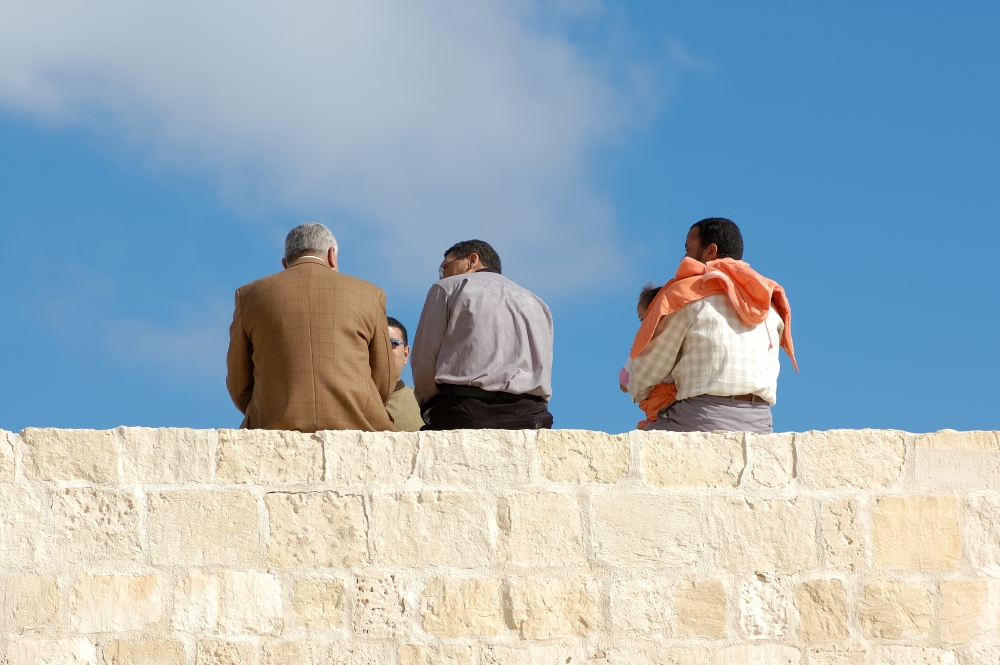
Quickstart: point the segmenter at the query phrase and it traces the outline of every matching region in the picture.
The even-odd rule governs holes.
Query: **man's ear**
[[[483,267],[480,261],[480,257],[477,252],[473,252],[468,256],[469,262],[469,266],[470,270],[474,268],[478,265],[479,267]]]
[[[281,264],[284,270],[288,267],[286,259],[282,258],[281,260]]]
[[[706,262],[718,259],[718,248],[715,243],[711,243],[705,248]]]
[[[327,261],[329,265],[334,271],[338,271],[337,253],[335,249],[331,247],[328,251],[327,257]]]

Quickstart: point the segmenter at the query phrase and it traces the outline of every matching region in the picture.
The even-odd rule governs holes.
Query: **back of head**
[[[744,247],[741,233],[737,225],[729,219],[713,217],[704,219],[691,226],[698,229],[701,246],[704,248],[713,243],[717,246],[717,258],[730,258],[742,261]]]
[[[387,317],[388,328],[394,327],[399,329],[401,333],[402,337],[402,341],[404,346],[409,346],[408,341],[408,334],[406,329],[404,325],[397,319],[393,317]]]
[[[329,249],[333,249],[336,254],[338,250],[337,241],[328,228],[321,224],[315,222],[311,222],[294,227],[286,236],[285,243],[284,259],[287,261],[306,253],[316,254],[321,258],[325,257]]]
[[[647,309],[653,300],[658,294],[662,288],[662,286],[658,286],[651,282],[644,286],[640,293],[637,306],[643,310]]]
[[[501,273],[501,260],[497,253],[488,242],[476,239],[458,242],[444,252],[445,257],[451,255],[455,258],[463,258],[475,253],[479,256],[480,261],[484,267],[495,270],[497,273]]]

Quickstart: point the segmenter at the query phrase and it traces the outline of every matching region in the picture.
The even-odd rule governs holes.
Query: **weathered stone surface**
[[[859,610],[862,628],[866,637],[897,640],[904,639],[925,638],[930,634],[932,616],[930,595],[926,587],[922,584],[890,580],[879,580],[868,583],[863,589],[859,605]]]
[[[601,433],[576,430],[539,430],[537,434],[540,473],[546,480],[563,483],[615,483],[628,473],[629,445],[628,434],[614,436]]]
[[[502,496],[498,500],[498,511],[497,522],[501,533],[500,546],[501,556],[511,564],[523,566],[563,566],[586,561],[583,543],[581,508],[579,500],[575,495],[550,493],[526,493]]]
[[[718,565],[731,572],[768,572],[795,573],[815,568],[818,564],[816,541],[816,521],[813,507],[809,499],[749,501],[742,496],[712,498],[709,503],[709,524],[712,545],[716,553]]]
[[[437,485],[452,485],[479,486],[485,484],[498,484],[509,487],[528,483],[532,451],[530,444],[536,433],[530,430],[446,430],[421,433],[422,467],[421,476],[425,483]]]
[[[990,591],[988,583],[982,579],[973,581],[942,581],[939,586],[940,592],[939,614],[942,641],[952,643],[960,643],[991,638],[996,635],[997,621],[997,613],[994,604],[990,600]]]
[[[137,499],[131,492],[86,488],[68,488],[56,491],[53,501],[54,533],[54,547],[57,556],[66,561],[96,563],[122,563],[142,559],[142,549],[139,537],[139,512]]]
[[[481,645],[479,651],[479,665],[558,665],[582,663],[586,662],[587,657],[585,649],[578,641],[556,644],[536,644],[512,646],[488,644]]]
[[[0,430],[0,483],[13,483],[15,480],[16,464],[15,445],[16,434],[2,430]]]
[[[256,665],[261,662],[260,647],[253,641],[232,641],[216,639],[199,639],[196,646],[196,665]]]
[[[263,498],[269,514],[270,534],[267,547],[269,561],[275,566],[301,568],[314,567],[353,566],[368,561],[367,523],[362,497],[357,495],[342,496],[334,492],[307,492],[285,493],[267,493]]]
[[[743,444],[743,433],[736,432],[714,433],[693,432],[689,433],[659,432],[641,432],[642,444],[642,464],[646,484],[659,487],[683,487],[732,488],[737,486],[745,464]]]
[[[812,431],[795,435],[795,441],[798,448],[805,484],[818,489],[827,488],[853,487],[865,489],[888,486],[897,480],[901,474],[905,451],[905,436],[902,432],[886,430],[831,430],[827,431]]]
[[[33,576],[1,576],[0,581],[0,631],[9,632],[18,632],[42,628],[57,623],[58,596],[55,578]]]
[[[471,665],[473,661],[472,647],[457,645],[425,646],[412,644],[404,644],[399,647],[398,654],[399,658],[399,665]]]
[[[158,575],[153,574],[141,576],[119,576],[79,575],[70,590],[69,605],[70,620],[73,630],[84,633],[138,630],[160,623],[165,607],[165,597],[164,580]]]
[[[343,609],[345,593],[345,581],[339,578],[296,579],[293,584],[292,606],[295,612],[295,625],[310,630],[328,631],[340,627],[343,621]]]
[[[1000,438],[997,431],[958,431],[947,429],[932,433],[917,435],[915,444],[917,451],[930,449],[935,450],[993,452],[1000,452]]]
[[[592,497],[594,553],[599,560],[615,566],[691,566],[699,560],[704,546],[701,512],[697,498],[635,494],[627,495],[613,494]]]
[[[924,497],[911,496],[907,497],[883,497],[877,501],[872,518],[875,564],[881,566],[906,568],[922,571],[954,567],[960,558],[960,545],[958,523],[958,511],[955,498],[951,496],[936,496]]]
[[[204,566],[208,565],[243,566],[259,560],[259,534],[257,501],[249,493],[238,491],[182,490],[150,494],[148,498],[150,553],[151,560],[156,565],[183,565]]]
[[[174,630],[191,633],[215,632],[219,615],[221,595],[221,585],[218,575],[214,573],[204,573],[197,571],[190,571],[187,575],[179,580],[174,592],[172,626]]]
[[[609,597],[611,624],[611,631],[615,636],[631,638],[642,637],[663,637],[669,633],[670,597],[668,584],[662,579],[619,579],[610,584]]]
[[[953,651],[936,648],[913,646],[881,646],[873,648],[873,665],[955,665],[955,655]]]
[[[429,581],[421,597],[420,608],[424,631],[443,637],[494,637],[504,628],[499,578],[456,578],[438,577]]]
[[[326,455],[336,484],[340,486],[396,485],[406,482],[414,472],[417,455],[419,432],[381,432],[367,433],[343,431],[325,431],[318,434],[324,439]]]
[[[974,567],[981,568],[1000,565],[1000,495],[988,495],[968,496],[965,513],[965,526],[964,533],[966,550],[971,563]]]
[[[404,606],[402,598],[402,582],[397,575],[382,575],[374,572],[356,576],[352,590],[353,600],[353,634],[358,637],[369,639],[395,639],[405,635]]]
[[[528,577],[514,579],[511,583],[512,615],[514,624],[524,639],[548,639],[561,637],[584,636],[597,632],[601,615],[599,609],[600,584],[596,579],[584,577],[551,578]]]
[[[916,439],[914,476],[917,483],[929,487],[939,487],[1000,490],[1000,443],[996,432],[957,432],[953,430],[944,430],[920,436]]]
[[[111,430],[80,430],[41,428],[26,428],[21,435],[25,444],[24,471],[27,479],[44,481],[65,480],[84,480],[96,483],[110,483],[118,481],[118,448],[115,431]]]
[[[274,634],[280,631],[282,624],[283,609],[281,583],[269,573],[249,572],[226,572],[224,579],[224,595],[222,625],[228,634]]]
[[[476,493],[425,491],[418,494],[409,492],[389,495],[375,495],[372,500],[374,540],[376,555],[381,564],[399,567],[447,566],[463,568],[475,568],[485,565],[489,559],[489,537],[483,495]]]
[[[709,650],[704,647],[665,647],[659,642],[630,640],[621,642],[603,643],[597,648],[593,649],[587,663],[591,665],[709,665]]]
[[[795,464],[794,435],[790,433],[781,433],[765,435],[746,433],[746,445],[749,452],[750,463],[749,486],[776,488],[784,487],[795,478]]]
[[[315,435],[296,432],[257,429],[253,430],[220,430],[216,458],[216,479],[218,483],[251,484],[307,484],[321,481],[324,477],[323,440]]]
[[[119,427],[119,432],[123,442],[123,460],[125,483],[171,483],[188,482],[207,483],[211,481],[212,449],[218,439],[217,430],[205,430],[132,427]]]
[[[98,665],[97,645],[88,639],[77,637],[52,640],[37,640],[33,639],[12,641],[7,650],[7,657],[3,665]]]
[[[961,650],[956,652],[956,661],[958,665],[995,665],[1000,662],[1000,646],[994,645],[973,644],[965,646]]]
[[[723,638],[729,635],[726,621],[727,603],[726,593],[722,583],[716,580],[679,581],[674,590],[674,615],[678,637],[696,637]]]
[[[105,644],[103,652],[106,665],[186,665],[186,656],[183,642],[174,640],[155,640],[143,641],[121,640],[111,640]]]
[[[793,647],[775,644],[763,644],[761,645],[739,645],[720,649],[717,655],[717,662],[729,665],[798,665],[802,662],[800,650]]]
[[[45,521],[42,513],[40,500],[36,493],[24,487],[12,486],[0,486],[0,565],[27,566],[35,562],[40,555],[43,540],[42,531]]]
[[[851,570],[866,567],[866,537],[861,503],[856,499],[849,497],[839,497],[823,501],[821,509],[821,523],[825,561],[827,567],[840,570]]]
[[[738,599],[740,614],[740,625],[747,638],[752,640],[771,639],[780,639],[790,632],[789,620],[793,614],[791,594],[787,584],[779,577],[772,575],[768,576],[760,574],[744,580],[739,584]]]
[[[360,642],[329,642],[296,640],[271,642],[264,646],[264,665],[397,665],[396,645],[375,644]]]
[[[849,636],[846,591],[842,582],[836,579],[806,581],[795,586],[794,595],[796,608],[800,617],[798,636],[804,641],[812,643],[832,642],[846,640]]]
[[[868,658],[868,649],[860,645],[827,645],[820,647],[811,647],[807,650],[809,665],[872,665]]]

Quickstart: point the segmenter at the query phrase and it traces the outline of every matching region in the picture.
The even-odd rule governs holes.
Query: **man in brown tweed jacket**
[[[234,315],[227,358],[227,387],[235,405],[245,416],[242,428],[294,430],[309,432],[331,429],[349,429],[371,431],[395,429],[384,405],[390,397],[393,360],[386,320],[386,293],[372,284],[337,272],[337,244],[331,232],[322,224],[310,223],[294,228],[285,239],[284,271],[255,281],[236,290]]]

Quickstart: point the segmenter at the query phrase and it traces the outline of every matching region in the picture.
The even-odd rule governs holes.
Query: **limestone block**
[[[758,574],[739,583],[738,598],[740,614],[740,625],[747,638],[753,640],[783,638],[790,630],[789,622],[794,613],[790,590],[781,578],[773,575]]]
[[[729,665],[798,665],[802,662],[800,650],[793,647],[776,644],[763,644],[761,645],[738,645],[720,649],[717,655],[717,662]]]
[[[859,645],[829,645],[820,647],[809,647],[808,652],[808,665],[873,665],[868,658],[869,653],[866,647]]]
[[[369,639],[396,639],[405,635],[406,629],[404,618],[403,584],[398,575],[371,572],[356,576],[353,589],[353,634],[357,637]]]
[[[6,431],[0,430],[0,483],[13,483],[15,480],[16,464],[15,449],[15,439],[17,435]]]
[[[678,637],[696,637],[723,638],[728,636],[726,619],[727,607],[727,599],[725,590],[721,582],[716,580],[679,581],[674,590],[674,614]]]
[[[421,433],[422,467],[421,476],[425,483],[436,485],[480,486],[486,484],[508,487],[527,484],[529,480],[529,470],[533,451],[530,445],[536,434],[530,430],[448,430]]]
[[[956,665],[955,655],[953,651],[935,648],[914,646],[882,646],[873,648],[874,654],[873,665]]]
[[[670,600],[668,586],[663,580],[645,579],[619,579],[610,583],[609,598],[611,625],[611,633],[616,636],[625,638],[648,637],[663,637],[669,633]]]
[[[269,562],[274,566],[299,568],[316,567],[353,566],[368,561],[367,519],[364,512],[363,497],[356,495],[343,496],[334,492],[302,492],[298,493],[270,493],[263,496],[269,517],[270,531],[267,548]]]
[[[866,637],[897,640],[926,638],[930,634],[932,616],[930,595],[924,585],[917,583],[888,580],[879,580],[868,583],[863,589],[859,606],[862,628]]]
[[[853,570],[866,567],[866,537],[861,504],[857,499],[849,497],[838,497],[823,501],[821,509],[821,523],[825,561],[828,568],[843,570]]]
[[[98,665],[97,645],[89,639],[77,637],[54,640],[22,640],[11,642],[7,649],[7,656],[4,665]]]
[[[325,431],[318,434],[323,438],[327,458],[331,466],[334,479],[338,486],[396,485],[404,483],[413,474],[417,456],[419,432],[380,432],[368,433],[341,431]]]
[[[514,624],[524,639],[548,639],[561,637],[584,636],[598,632],[600,619],[599,601],[600,595],[600,582],[591,578],[579,576],[562,578],[527,577],[514,579],[511,584],[512,616]]]
[[[476,568],[487,564],[490,556],[490,542],[483,495],[476,493],[425,491],[418,494],[411,492],[372,496],[374,541],[376,554],[382,565],[401,567],[449,566],[461,568]]]
[[[174,630],[190,633],[215,632],[218,621],[221,596],[221,587],[218,574],[192,571],[178,581],[174,592],[172,626]]]
[[[958,665],[995,665],[1000,662],[1000,646],[994,645],[973,644],[966,646],[956,653],[957,661]]]
[[[70,621],[74,631],[85,633],[140,630],[160,622],[165,606],[164,580],[158,575],[153,574],[144,576],[96,575],[79,575],[70,589],[69,607]]]
[[[140,560],[143,554],[139,536],[139,511],[137,499],[131,492],[86,488],[68,488],[56,491],[53,500],[54,546],[56,554],[61,560],[69,562],[108,563],[122,563]]]
[[[479,660],[478,665],[559,665],[585,663],[587,656],[583,645],[576,641],[556,644],[536,644],[512,646],[489,644],[482,644],[479,648]]]
[[[642,464],[646,484],[659,487],[735,488],[739,482],[745,464],[742,432],[706,433],[641,432],[642,446]]]
[[[177,483],[186,482],[207,483],[211,481],[212,456],[211,451],[218,439],[217,430],[200,430],[172,428],[119,427],[119,432],[123,442],[123,462],[125,483]]]
[[[991,495],[969,496],[966,503],[964,535],[968,556],[973,567],[978,568],[984,568],[1000,565],[1000,496]]]
[[[220,430],[216,459],[216,479],[218,483],[251,484],[306,484],[320,482],[324,477],[323,440],[315,435],[289,431],[259,430]]]
[[[39,557],[43,540],[42,532],[45,521],[43,515],[39,498],[26,487],[9,486],[0,486],[0,565],[25,566],[33,564]]]
[[[915,479],[918,484],[930,487],[939,487],[1000,490],[1000,441],[996,432],[984,431],[958,432],[951,430],[944,430],[935,433],[919,436],[916,441],[915,452]]]
[[[867,489],[888,486],[898,479],[902,470],[905,451],[905,434],[899,431],[866,429],[862,430],[844,430],[812,431],[795,435],[795,442],[798,450],[805,483],[810,487],[818,489],[852,487]]]
[[[108,665],[186,665],[186,656],[183,642],[173,640],[154,640],[146,641],[112,640],[106,643],[104,647],[104,662]]]
[[[818,564],[816,541],[816,520],[812,503],[808,499],[748,501],[742,496],[713,498],[709,502],[709,526],[712,544],[716,553],[718,566],[733,572],[764,572],[797,573],[815,568]]]
[[[264,635],[278,633],[282,626],[283,609],[281,584],[272,574],[257,572],[240,572],[226,571],[224,579],[224,597],[222,623],[226,633],[237,635],[251,633]]]
[[[261,662],[260,648],[254,641],[231,641],[216,639],[199,639],[196,646],[196,665],[256,665]]]
[[[58,599],[56,579],[36,576],[0,576],[0,631],[21,633],[26,630],[40,629],[58,622]]]
[[[113,483],[119,481],[118,468],[118,448],[115,430],[84,430],[41,428],[27,428],[20,434],[25,444],[24,471],[27,479],[43,481],[66,480],[84,480],[96,483]]]
[[[812,643],[843,641],[849,638],[847,601],[845,587],[839,579],[805,581],[795,586],[794,595],[796,608],[800,617],[798,635],[801,640]]]
[[[922,571],[955,567],[960,557],[960,547],[957,504],[954,496],[907,497],[883,497],[877,501],[872,520],[875,562],[879,566],[907,568]]]
[[[508,495],[498,498],[498,511],[497,522],[501,533],[500,546],[501,557],[510,563],[521,566],[562,566],[586,562],[583,541],[581,509],[579,500],[575,495],[550,493],[526,493]]]
[[[397,665],[396,652],[396,644],[375,644],[360,642],[328,642],[295,640],[266,643],[264,650],[264,665]]]
[[[661,643],[649,641],[630,640],[614,643],[603,643],[597,648],[593,649],[588,661],[588,665],[709,665],[709,650],[704,647],[664,647]]]
[[[245,566],[259,560],[260,543],[257,502],[249,493],[238,491],[181,490],[149,494],[148,501],[150,549],[151,560],[155,565],[228,566]]]
[[[750,466],[750,485],[769,488],[780,488],[785,486],[795,478],[795,464],[794,435],[790,433],[781,433],[762,435],[751,433],[746,433],[746,443],[751,461]]]
[[[577,430],[538,430],[536,439],[539,457],[539,469],[542,476],[550,481],[564,483],[615,483],[628,473],[629,441],[627,433],[615,436],[602,433]]]
[[[698,499],[691,497],[663,496],[638,494],[595,495],[592,500],[594,554],[598,559],[611,565],[632,567],[671,566],[689,566],[698,562],[704,547],[701,512]]]
[[[295,612],[295,625],[310,630],[326,631],[341,627],[343,620],[342,616],[345,592],[345,581],[339,578],[310,578],[295,580],[293,584],[292,605]]]
[[[500,581],[495,578],[459,578],[437,577],[429,581],[421,597],[420,608],[424,631],[443,637],[494,637],[504,628],[501,602]]]
[[[472,647],[468,646],[457,645],[425,646],[413,644],[401,644],[398,651],[399,665],[471,665],[473,661]]]
[[[940,586],[940,599],[939,614],[941,629],[941,637],[944,642],[961,643],[988,638],[992,639],[996,634],[996,609],[990,601],[990,591],[988,583],[982,579],[973,581],[941,581]]]

